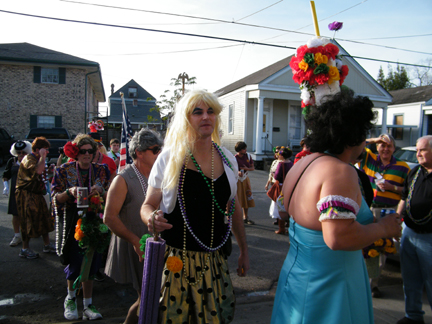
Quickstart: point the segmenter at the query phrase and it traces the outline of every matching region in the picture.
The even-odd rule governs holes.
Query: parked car
[[[411,170],[419,164],[417,159],[416,152],[416,147],[414,146],[408,146],[410,147],[405,147],[401,148],[395,152],[394,153],[393,155],[400,160],[401,160],[407,163]]]
[[[51,163],[56,163],[60,153],[59,149],[63,148],[63,147],[67,142],[72,140],[73,138],[69,133],[66,128],[56,127],[54,128],[31,128],[26,138],[27,140],[31,142],[37,137],[44,136],[50,143],[50,147],[49,152],[47,155],[48,161]]]
[[[0,128],[0,166],[2,166],[4,162],[5,162],[11,157],[10,150],[11,146],[15,141],[13,134],[12,137],[4,128]]]

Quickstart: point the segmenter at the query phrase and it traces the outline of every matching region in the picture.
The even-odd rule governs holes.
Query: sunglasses
[[[92,154],[96,153],[95,152],[95,150],[93,149],[80,149],[79,152],[79,154],[83,154],[83,155],[87,153]]]
[[[156,146],[152,148],[149,148],[143,151],[151,150],[154,155],[155,155],[159,153],[162,149],[162,147],[160,146]]]
[[[17,155],[26,155],[26,152],[22,151],[17,151]]]

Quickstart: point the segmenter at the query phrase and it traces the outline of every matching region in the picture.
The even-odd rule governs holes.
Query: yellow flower
[[[386,245],[387,247],[391,247],[393,243],[392,242],[390,239],[386,239]]]
[[[314,54],[314,57],[316,65],[323,64],[321,63],[327,64],[328,62],[328,58],[327,56],[322,54],[323,53],[318,53]]]
[[[368,253],[369,256],[373,258],[378,256],[379,254],[375,249],[371,249]]]
[[[376,246],[383,246],[384,244],[384,243],[383,239],[380,239],[374,242],[375,247]]]
[[[340,76],[339,71],[336,66],[330,66],[329,69],[329,73],[328,71],[329,78],[328,83],[331,84],[335,81],[339,81],[340,80]]]
[[[298,67],[299,65],[299,68],[305,72],[306,72],[309,67],[309,66],[303,59],[300,63],[299,61]]]
[[[168,270],[173,272],[176,273],[181,271],[183,266],[183,262],[177,257],[175,256],[169,256],[166,262],[167,268]]]
[[[396,251],[395,247],[385,247],[385,252],[391,254],[397,253],[396,252]]]

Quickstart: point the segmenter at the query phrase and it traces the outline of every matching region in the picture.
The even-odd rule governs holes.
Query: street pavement
[[[253,225],[245,225],[249,250],[251,268],[247,276],[241,278],[235,275],[237,266],[238,248],[234,239],[233,242],[233,252],[229,259],[230,270],[237,298],[236,312],[233,324],[270,323],[273,301],[279,273],[289,248],[289,239],[287,235],[278,235],[273,232],[277,229],[270,217],[268,211],[270,204],[270,200],[267,196],[264,187],[268,177],[268,172],[257,170],[249,173],[256,207],[249,209],[249,217],[257,224]],[[386,265],[383,274],[380,288],[383,294],[382,298],[373,300],[375,323],[380,324],[394,323],[404,316],[404,298],[399,263],[390,259]],[[6,214],[7,208],[7,198],[0,194],[0,245],[2,250],[10,251],[8,245],[12,235],[11,216]],[[426,313],[424,322],[432,324],[432,314],[425,293],[423,299],[423,309]],[[119,314],[119,317],[105,319],[97,322],[102,323],[122,323],[125,314]],[[13,262],[16,257],[16,253],[2,253],[2,262]],[[1,295],[8,293],[1,290],[1,276],[0,279],[0,324],[2,310]],[[51,232],[50,237],[54,240],[55,234]],[[0,173],[1,175],[5,167],[1,167]],[[65,320],[64,323],[72,323]],[[0,189],[4,190],[2,184]]]

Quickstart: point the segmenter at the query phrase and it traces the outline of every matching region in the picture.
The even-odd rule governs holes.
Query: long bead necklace
[[[146,193],[148,188],[147,184],[144,179],[142,175],[136,166],[135,163],[132,163],[132,167],[136,174],[139,181],[140,182],[143,193],[143,196],[146,197]]]
[[[67,216],[66,212],[67,208],[65,207],[67,206],[65,203],[63,210],[64,210],[63,215],[63,229],[61,246],[60,247],[59,240],[59,217],[57,203],[56,198],[57,200],[57,193],[53,198],[53,204],[55,213],[56,227],[56,252],[59,257],[63,254],[63,250],[65,243],[66,228],[67,220]]]
[[[208,267],[210,256],[210,252],[213,252],[217,250],[225,244],[229,237],[232,225],[232,219],[231,217],[234,211],[235,205],[235,199],[233,199],[228,213],[221,209],[215,198],[214,189],[214,152],[212,147],[211,183],[209,184],[207,179],[190,151],[188,156],[186,154],[185,162],[180,173],[180,176],[178,190],[179,203],[184,222],[183,251],[182,250],[183,268],[184,277],[187,283],[193,286],[197,285],[202,279]],[[186,210],[185,201],[183,193],[183,188],[189,156],[190,155],[198,171],[203,176],[205,181],[210,188],[210,192],[212,197],[212,215],[211,236],[210,247],[206,246],[193,232],[186,214]],[[196,281],[192,283],[188,280],[186,272],[186,237],[187,229],[201,247],[209,252],[207,255],[206,262],[200,273],[199,277]],[[221,244],[215,248],[212,247],[214,235],[214,207],[215,203],[221,213],[228,217],[228,227],[227,232]],[[221,157],[223,162],[229,166],[232,169],[231,165],[219,148],[215,143],[212,144]]]
[[[430,211],[428,215],[420,219],[414,219],[411,214],[411,202],[412,196],[414,189],[414,187],[418,177],[421,170],[421,166],[420,166],[417,171],[412,181],[409,189],[409,193],[406,202],[406,210],[407,214],[412,221],[416,224],[419,225],[423,225],[429,222],[432,218],[432,210]]]
[[[78,181],[79,186],[82,187],[84,186],[84,182],[82,178],[81,179],[81,174],[79,170],[79,165],[77,160],[76,165],[76,169]],[[92,176],[92,167],[91,163],[89,168],[88,183],[88,191],[89,195],[91,191],[91,184],[93,179]]]

